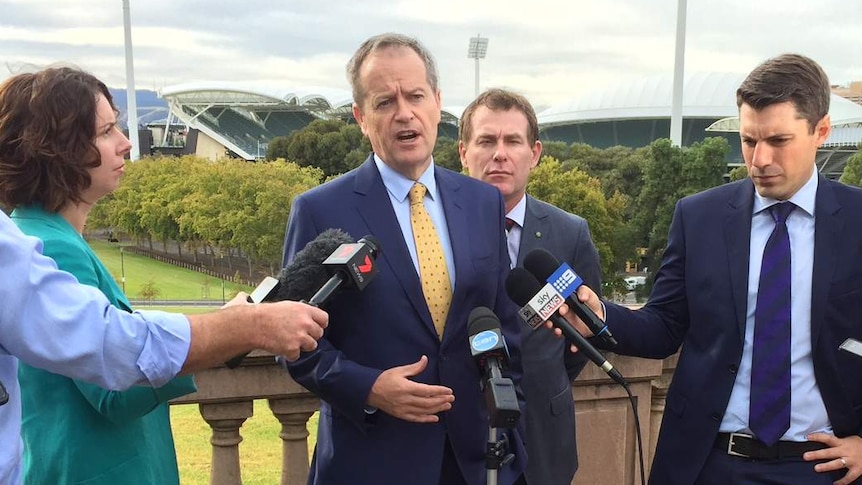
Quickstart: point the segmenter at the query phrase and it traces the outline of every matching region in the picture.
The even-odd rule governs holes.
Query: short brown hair
[[[829,111],[831,91],[828,78],[824,71],[814,60],[800,54],[784,54],[761,63],[750,73],[737,90],[737,105],[747,104],[758,111],[775,104],[792,102],[800,116],[808,122],[809,132],[813,133],[817,124]]]
[[[112,97],[106,85],[90,74],[71,67],[53,67],[34,73],[26,73],[13,76],[0,86],[0,202],[10,207],[40,203],[46,211],[56,212],[68,203],[80,202],[81,193],[92,183],[87,169],[99,166],[101,162],[98,150],[94,143],[97,95],[102,94],[116,112]]]
[[[476,111],[480,106],[484,106],[493,111],[506,111],[515,109],[523,113],[528,122],[527,139],[530,144],[535,144],[539,137],[537,117],[533,107],[525,97],[514,92],[498,88],[493,88],[484,92],[469,104],[462,114],[459,124],[459,140],[465,144],[469,142],[472,136],[472,119]]]
[[[389,48],[403,47],[412,49],[418,55],[425,65],[427,82],[435,94],[438,90],[438,75],[435,62],[430,52],[416,39],[402,34],[392,33],[384,33],[372,37],[366,40],[353,55],[346,67],[347,77],[351,85],[353,98],[356,104],[361,105],[365,95],[364,89],[359,79],[359,71],[369,54]]]

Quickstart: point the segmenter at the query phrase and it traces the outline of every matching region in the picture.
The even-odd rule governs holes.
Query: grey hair
[[[438,75],[435,62],[431,54],[417,39],[402,34],[392,33],[384,33],[372,37],[366,40],[353,55],[346,67],[347,77],[351,85],[354,103],[361,104],[365,97],[365,93],[359,79],[359,71],[369,54],[388,48],[399,47],[411,48],[422,60],[426,69],[426,79],[433,92],[438,92]]]

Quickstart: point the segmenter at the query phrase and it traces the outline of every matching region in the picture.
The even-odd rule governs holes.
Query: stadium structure
[[[598,148],[615,146],[642,147],[657,139],[669,137],[672,91],[672,74],[663,74],[604,87],[546,109],[538,114],[542,140],[585,143]],[[706,72],[685,75],[683,93],[683,146],[687,146],[711,136],[727,137],[732,148],[727,160],[731,166],[742,164],[742,159],[738,131],[739,126],[735,92],[746,76],[742,74]],[[839,178],[847,159],[858,150],[858,145],[862,139],[862,107],[833,93],[830,105],[832,133],[818,152],[817,167],[828,178]]]
[[[252,82],[198,82],[165,87],[158,92],[168,103],[169,112],[165,122],[150,125],[155,141],[154,150],[169,154],[193,154],[212,159],[228,156],[251,160],[264,158],[270,140],[277,136],[285,136],[304,127],[316,119],[340,119],[352,123],[352,94],[346,90],[313,86],[288,88]],[[457,137],[457,110],[444,109],[437,136]]]

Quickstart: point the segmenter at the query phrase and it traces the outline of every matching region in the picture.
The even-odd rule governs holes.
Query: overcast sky
[[[464,105],[472,99],[474,88],[474,61],[466,57],[469,38],[478,34],[490,38],[487,57],[481,64],[481,85],[510,87],[526,95],[537,105],[551,105],[604,85],[673,70],[677,0],[437,0],[433,2],[398,0],[273,0],[131,0],[136,87],[154,89],[174,84],[206,80],[275,82],[282,86],[322,86],[348,89],[343,66],[361,42],[371,35],[391,31],[417,36],[438,59],[444,105]],[[688,0],[686,71],[747,72],[764,59],[786,52],[800,52],[820,62],[835,85],[862,79],[862,0]],[[121,0],[0,0],[0,80],[11,72],[57,62],[72,63],[90,71],[113,87],[125,87],[123,16]]]

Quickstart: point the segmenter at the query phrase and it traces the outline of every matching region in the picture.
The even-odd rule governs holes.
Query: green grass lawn
[[[124,251],[121,256],[120,247],[100,240],[90,239],[89,243],[99,258],[119,283],[125,274],[125,286],[124,291],[129,299],[140,299],[142,287],[151,282],[158,290],[158,295],[154,300],[212,300],[223,301],[223,295],[228,301],[239,291],[251,292],[252,287],[237,284],[187,269],[178,267]]]

